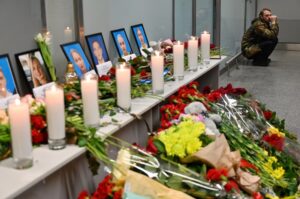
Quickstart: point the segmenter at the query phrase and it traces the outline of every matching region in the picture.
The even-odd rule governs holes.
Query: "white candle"
[[[178,78],[179,80],[183,79],[184,67],[184,45],[179,41],[173,45],[173,52],[174,76]]]
[[[129,110],[131,106],[131,74],[130,67],[127,67],[125,63],[120,63],[116,70],[116,74],[117,92],[117,105],[122,108],[126,110]]]
[[[64,36],[65,42],[69,42],[73,41],[72,30],[68,25],[64,30]]]
[[[45,93],[46,111],[47,121],[48,131],[48,135],[49,139],[53,140],[64,139],[65,137],[65,122],[64,101],[64,93],[62,89],[57,87],[58,86],[54,85],[53,86],[46,90]]]
[[[164,87],[164,79],[163,75],[164,63],[164,57],[157,51],[155,51],[153,55],[152,53],[151,59],[151,63],[152,81],[152,89],[154,94],[159,94],[163,93]]]
[[[22,102],[18,99],[17,99],[10,103],[8,107],[9,119],[11,131],[12,145],[13,153],[13,157],[16,161],[24,159],[31,159],[32,157],[32,148],[31,131],[30,120],[29,107],[27,103]]]
[[[188,42],[188,62],[189,68],[190,70],[195,71],[197,70],[198,62],[198,39],[195,37],[191,37],[191,38]]]
[[[201,55],[202,59],[205,63],[209,63],[210,57],[210,34],[206,31],[204,31],[201,35]]]
[[[98,126],[100,121],[99,107],[98,102],[98,88],[97,79],[93,78],[91,74],[87,74],[81,81],[81,87],[83,106],[83,111],[84,121],[85,125],[92,126]]]

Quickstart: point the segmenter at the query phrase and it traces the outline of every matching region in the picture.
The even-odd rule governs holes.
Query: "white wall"
[[[279,20],[279,25],[280,29],[279,34],[279,42],[292,43],[300,43],[300,36],[299,38],[300,32],[300,14],[299,10],[300,6],[300,1],[298,0],[258,0],[258,12],[263,8],[269,8],[271,9],[273,14],[278,16]]]
[[[125,28],[131,44],[135,53],[138,53],[131,31],[130,26],[139,23],[143,23],[146,32],[149,40],[156,40],[168,38],[172,36],[172,0],[132,0],[89,0],[83,2],[84,23],[85,29],[85,35],[100,32],[102,32],[111,60],[113,60],[118,57],[110,32],[112,30],[121,28]]]

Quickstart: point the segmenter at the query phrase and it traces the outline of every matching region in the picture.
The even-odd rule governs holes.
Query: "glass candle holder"
[[[98,99],[98,76],[95,74],[89,73],[82,75],[81,82],[81,89],[83,105],[83,112],[84,122],[86,126],[97,127],[100,125],[100,117]]]
[[[179,41],[173,45],[173,54],[174,72],[174,77],[178,80],[183,80],[184,78],[184,44]]]
[[[158,51],[154,51],[151,56],[151,64],[152,82],[152,88],[153,94],[163,94],[164,92],[164,77],[163,73],[164,67],[164,58],[162,54]]]
[[[131,105],[131,72],[130,67],[127,63],[123,62],[119,63],[117,63],[116,68],[116,74],[117,94],[117,104],[118,106],[126,111],[130,111]]]
[[[66,144],[65,135],[65,122],[64,97],[64,93],[63,89],[57,86],[56,84],[45,90],[46,115],[47,116],[48,138],[48,144],[49,148],[53,150],[57,150],[65,148]]]
[[[206,64],[206,65],[210,63],[210,34],[206,31],[204,31],[201,35],[201,56],[204,64]]]
[[[191,37],[188,42],[188,61],[189,71],[195,72],[197,71],[198,63],[198,38],[196,37],[191,36]]]
[[[22,103],[19,99],[15,99],[10,101],[8,107],[9,120],[10,124],[11,131],[12,145],[13,157],[15,168],[19,169],[23,169],[31,167],[33,165],[32,150],[31,128],[30,119],[29,107],[27,103],[23,102]]]

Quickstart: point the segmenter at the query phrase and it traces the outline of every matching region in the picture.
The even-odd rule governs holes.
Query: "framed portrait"
[[[15,83],[15,79],[14,75],[12,71],[11,62],[9,58],[8,54],[3,54],[5,55],[0,55],[0,100],[6,99],[16,94],[17,92],[16,84]]]
[[[131,46],[124,28],[120,29],[119,29],[111,31],[112,36],[117,50],[120,57],[124,57],[133,54],[133,52]]]
[[[108,73],[112,66],[112,62],[110,61],[106,46],[104,41],[102,33],[97,33],[95,34],[87,35],[85,36],[86,40],[92,60],[92,61],[94,65],[97,69],[99,76],[106,75]]]
[[[32,89],[45,85],[51,82],[52,82],[52,80],[49,72],[47,67],[46,66],[43,58],[41,53],[39,49],[35,49],[28,51],[19,53],[15,55],[15,56],[17,63],[21,69],[21,70],[18,71],[22,71],[25,76],[27,81]]]
[[[139,50],[140,54],[144,54],[143,53],[142,49],[149,49],[150,47],[150,45],[144,28],[143,24],[139,24],[131,26],[131,29],[133,33],[135,40]]]
[[[72,43],[61,44],[61,47],[68,61],[72,63],[74,66],[75,71],[77,75],[79,78],[84,74],[92,70],[94,70],[93,69],[80,43],[78,42],[70,42]]]

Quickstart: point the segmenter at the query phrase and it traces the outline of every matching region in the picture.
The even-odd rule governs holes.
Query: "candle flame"
[[[182,43],[179,41],[177,41],[177,44],[180,45]]]
[[[72,29],[68,26],[64,29],[66,30],[70,30]]]
[[[160,52],[159,54],[159,51],[155,50],[157,51],[154,52],[156,56],[159,56]]]
[[[192,39],[190,40],[195,40],[197,38],[193,36],[189,37]]]
[[[55,84],[51,86],[51,90],[54,91],[56,90],[56,85]]]
[[[15,102],[16,105],[20,105],[21,103],[20,99],[16,99]]]
[[[203,31],[203,34],[208,34],[208,31]]]

